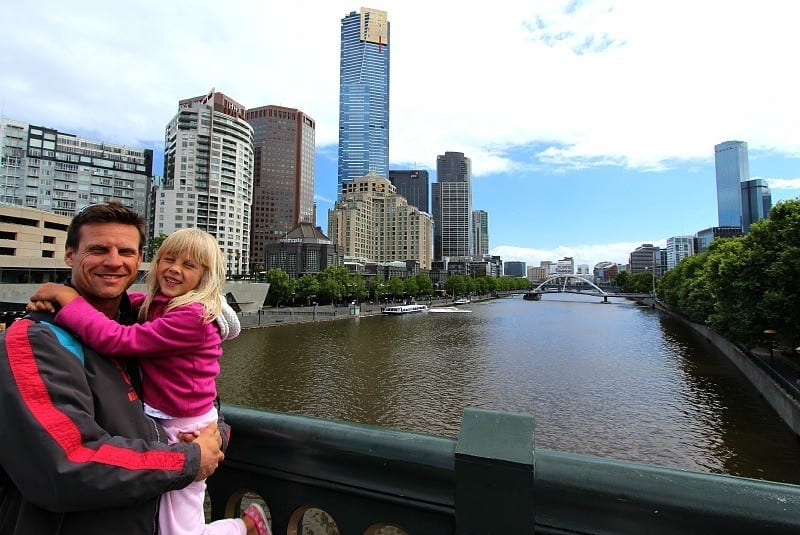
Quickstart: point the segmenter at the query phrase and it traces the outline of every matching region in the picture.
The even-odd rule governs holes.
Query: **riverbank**
[[[239,314],[240,321],[243,329],[273,327],[289,324],[338,320],[372,316],[382,314],[385,304],[360,303],[357,310],[351,305],[332,306],[334,305],[290,307],[266,307],[256,312],[244,312]],[[421,304],[425,304],[432,308],[454,305],[454,299],[442,298],[418,302]],[[470,304],[500,298],[490,295],[472,297]]]

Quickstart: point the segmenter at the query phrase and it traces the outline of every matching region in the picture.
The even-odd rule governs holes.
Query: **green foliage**
[[[167,237],[168,236],[162,233],[157,237],[153,237],[149,242],[147,246],[146,253],[146,257],[147,261],[151,261],[162,244]]]
[[[794,348],[800,344],[800,199],[778,203],[770,212],[768,219],[752,224],[749,235],[742,237],[716,239],[707,252],[686,258],[664,276],[659,284],[659,297],[671,307],[685,314],[694,321],[706,322],[723,335],[735,341],[751,344],[763,342],[763,330],[776,329],[780,341]]]
[[[415,277],[418,290],[418,295],[425,296],[432,296],[434,292],[434,286],[432,281],[428,275],[420,273]]]
[[[268,271],[267,276],[267,282],[270,284],[268,292],[268,302],[276,306],[286,303],[294,295],[295,287],[294,281],[290,278],[286,272],[278,268],[273,268]]]
[[[302,303],[310,304],[310,301],[317,297],[320,291],[320,285],[317,276],[310,274],[305,274],[296,281],[296,294]]]
[[[392,275],[389,279],[387,283],[387,287],[388,293],[392,295],[395,298],[402,298],[405,294],[405,284],[404,280]]]
[[[320,274],[320,294],[325,301],[331,303],[339,303],[353,291],[347,287],[350,280],[350,274],[346,267],[342,266],[329,266],[324,272]]]
[[[419,296],[419,288],[416,277],[409,277],[404,280],[404,290],[407,295],[414,296]]]

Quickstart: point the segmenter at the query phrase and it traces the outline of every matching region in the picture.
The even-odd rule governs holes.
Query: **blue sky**
[[[490,250],[508,260],[525,260],[531,265],[568,256],[590,265],[605,259],[625,263],[629,252],[643,242],[663,244],[669,236],[691,234],[717,224],[713,146],[725,140],[743,140],[749,143],[751,177],[769,181],[774,201],[800,197],[800,112],[794,54],[800,47],[800,5],[790,2],[608,0],[604,1],[504,1],[496,6],[470,2],[373,1],[362,4],[332,0],[277,2],[140,1],[135,4],[79,0],[67,3],[48,0],[10,6],[10,0],[0,0],[14,16],[14,23],[5,25],[0,67],[2,115],[88,137],[163,150],[163,129],[177,110],[177,100],[199,95],[214,87],[249,107],[273,104],[298,108],[317,120],[316,193],[319,225],[326,231],[327,211],[335,200],[340,18],[363,6],[386,10],[391,24],[390,167],[396,169],[426,168],[434,180],[436,156],[447,151],[464,152],[473,162],[473,207],[489,212]]]

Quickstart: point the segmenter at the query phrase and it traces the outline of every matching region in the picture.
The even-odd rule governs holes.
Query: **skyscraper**
[[[314,224],[314,171],[315,121],[300,110],[278,106],[265,106],[246,110],[245,118],[254,130],[254,169],[250,259],[251,265],[266,266],[266,245],[278,242],[301,223]]]
[[[479,256],[487,255],[489,251],[488,222],[488,213],[483,210],[476,210],[472,212],[473,244],[475,248],[474,255]]]
[[[434,223],[434,260],[440,260],[451,257],[466,257],[471,255],[473,251],[471,183],[471,160],[459,152],[448,152],[437,156],[437,182],[432,185],[432,208]]]
[[[372,173],[388,179],[389,155],[389,23],[387,19],[387,12],[363,7],[359,13],[353,11],[341,20],[339,139],[338,152],[338,193],[341,198],[343,184]]]
[[[747,149],[747,143],[740,141],[726,141],[715,146],[715,163],[719,227],[742,227],[742,211],[741,182],[749,179],[749,167]]]
[[[207,232],[216,238],[225,258],[228,274],[235,275],[248,273],[249,259],[253,165],[253,129],[244,119],[245,107],[227,96],[212,89],[209,94],[179,101],[179,111],[166,126],[163,187],[157,191],[154,206],[154,235],[169,234],[180,228],[195,226]]]
[[[751,224],[760,220],[766,219],[772,206],[770,189],[765,179],[750,179],[741,183],[742,209],[742,230],[744,234],[749,233]]]
[[[390,170],[388,178],[395,187],[398,195],[405,197],[410,205],[414,206],[421,211],[426,213],[430,213],[429,200],[429,175],[427,170]]]

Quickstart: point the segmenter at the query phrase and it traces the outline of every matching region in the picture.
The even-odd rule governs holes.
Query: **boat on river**
[[[456,307],[444,306],[446,307],[433,307],[429,309],[429,312],[434,313],[468,313],[473,311],[467,310]]]
[[[468,298],[460,298],[453,301],[453,304],[457,305],[468,304],[472,301]]]
[[[399,305],[391,306],[384,308],[383,312],[386,314],[397,315],[419,313],[426,312],[429,310],[427,305],[419,304],[410,304],[406,305]]]

